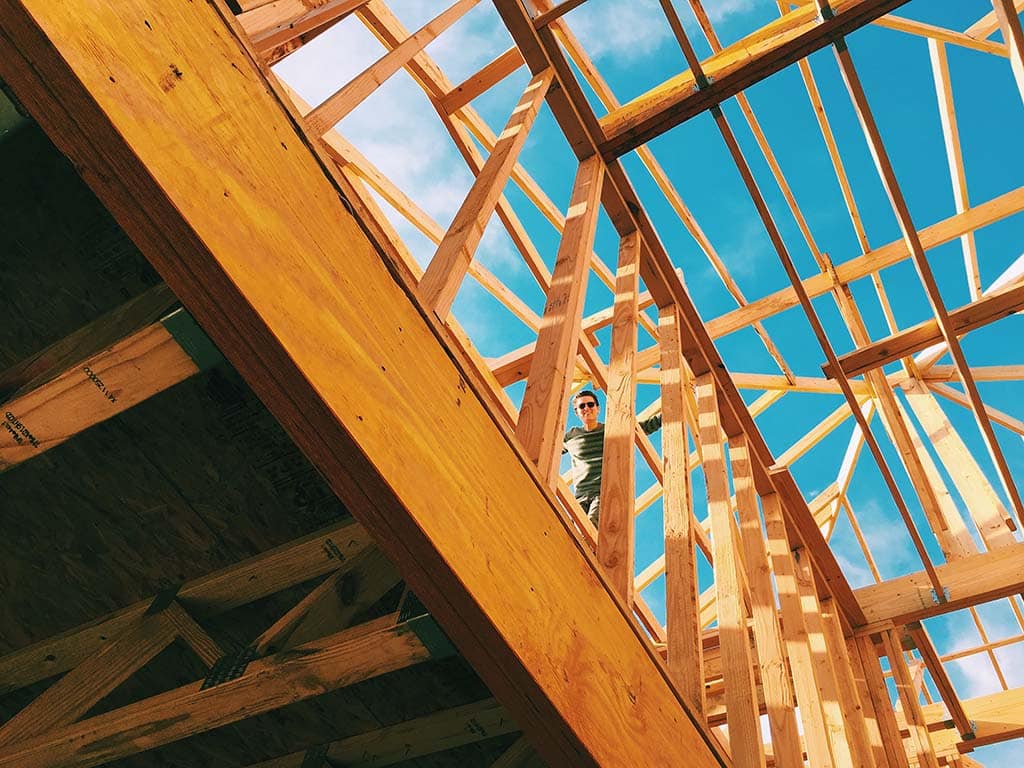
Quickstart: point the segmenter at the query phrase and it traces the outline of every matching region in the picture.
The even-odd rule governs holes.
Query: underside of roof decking
[[[977,111],[964,108],[962,71],[989,73],[980,83],[994,137],[1023,122],[1024,46],[1019,0],[948,9],[906,0],[805,0],[725,10],[694,0],[616,6],[604,0],[453,0],[452,4],[375,0],[69,3],[0,0],[0,79],[18,107],[0,108],[0,280],[0,510],[0,766],[184,765],[474,765],[1000,766],[1024,734],[1018,654],[1024,646],[1020,383],[1013,315],[1022,304],[1021,166],[1008,149],[992,179],[978,184]],[[914,131],[934,128],[953,205],[927,207],[912,165],[893,148],[890,97],[878,98],[879,29],[895,68],[918,90],[923,59],[938,121],[907,105]],[[587,387],[607,397],[601,529],[583,516],[560,454],[570,394]],[[713,213],[728,204],[727,188],[745,198],[759,234],[743,246],[776,265],[754,280]],[[649,48],[614,60],[601,41],[611,23],[638,25]],[[462,183],[455,205],[415,175],[437,159]],[[848,233],[840,238],[807,191],[833,195]],[[708,177],[689,209],[677,187],[699,168]],[[985,668],[996,685],[965,687],[963,675]],[[665,425],[650,438],[636,424],[658,410]],[[943,248],[963,264],[955,274],[933,255]],[[789,140],[818,163],[797,164]]]

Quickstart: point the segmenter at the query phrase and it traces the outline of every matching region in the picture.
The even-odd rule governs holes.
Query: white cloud
[[[873,575],[868,567],[852,560],[840,552],[836,552],[836,558],[844,575],[845,575],[851,587],[856,588],[873,584],[875,583]]]
[[[712,23],[722,22],[732,16],[746,13],[757,7],[774,4],[767,0],[712,0],[704,4],[705,8]]]
[[[1001,690],[1001,685],[987,654],[983,653],[978,653],[959,659],[947,663],[959,696],[963,699],[972,698],[993,693]],[[965,635],[956,637],[953,643],[953,650],[963,650],[977,646],[977,638]]]
[[[341,122],[338,131],[350,141],[386,176],[407,194],[443,227],[449,223],[472,183],[472,175],[453,147],[451,140],[419,86],[403,71],[388,80]],[[356,19],[343,22],[281,62],[275,71],[312,104],[318,104],[381,56],[385,49]],[[403,232],[404,221],[386,207],[392,222]]]
[[[592,0],[583,9],[568,18],[569,25],[593,58],[628,61],[649,57],[664,43],[673,39],[671,29],[658,0],[632,0],[628,4],[613,0]],[[704,7],[712,24],[718,25],[731,17],[744,14],[759,6],[774,5],[770,0],[705,0]],[[677,12],[690,33],[701,34],[684,2],[677,2]]]
[[[588,53],[595,59],[613,58],[623,60],[632,60],[648,56],[664,42],[671,38],[671,30],[658,3],[654,0],[634,0],[630,3],[594,4],[568,20],[569,26],[579,39]]]

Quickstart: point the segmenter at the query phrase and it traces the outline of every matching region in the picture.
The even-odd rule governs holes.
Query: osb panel
[[[0,318],[0,371],[75,330],[160,281],[157,274],[80,179],[68,160],[54,149],[37,125],[28,124],[4,138],[0,146],[0,284],[4,287]],[[59,285],[50,282],[59,275]]]
[[[344,508],[233,371],[223,369],[200,375],[0,476],[0,491],[4,499],[4,535],[0,540],[0,651],[12,650],[155,594],[162,588],[208,573],[303,535],[345,515]]]

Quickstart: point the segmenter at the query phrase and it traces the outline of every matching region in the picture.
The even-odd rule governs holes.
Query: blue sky
[[[916,226],[925,227],[956,213],[926,40],[874,25],[849,37],[850,48]],[[749,300],[755,300],[789,284],[711,117],[704,113],[649,144]],[[447,227],[473,179],[419,87],[403,72],[391,79],[338,126],[340,131],[443,227]],[[838,265],[861,253],[798,69],[793,66],[746,91],[819,247]],[[1016,148],[1024,131],[1024,107],[1006,58],[947,44],[970,200],[975,205],[1017,188],[1024,180],[1024,154]],[[686,67],[655,0],[591,0],[566,17],[621,102],[627,101]],[[811,62],[872,248],[899,239],[899,228],[873,165],[830,48],[812,55]],[[316,104],[382,54],[381,45],[351,18],[277,66],[277,71],[309,101]],[[635,156],[623,160],[673,260],[681,268],[700,315],[709,320],[737,306]],[[878,470],[865,449],[848,492],[884,578],[922,569]],[[512,44],[491,4],[485,0],[427,50],[455,84],[473,73]],[[534,339],[534,334],[469,279],[455,304],[455,314],[484,356],[498,356]],[[519,159],[560,210],[566,208],[576,163],[552,116],[545,106]],[[819,271],[734,100],[724,107],[802,276]],[[776,456],[844,401],[837,395],[788,394],[757,420]],[[541,313],[545,299],[496,219],[490,225],[476,257]],[[820,377],[824,357],[799,307],[764,321],[795,374]],[[979,271],[985,288],[1024,252],[1024,215],[1014,215],[977,233]],[[1022,318],[1016,315],[967,336],[962,344],[971,365],[1022,364]],[[721,39],[726,45],[778,16],[776,0],[705,0]],[[834,480],[852,431],[851,419],[792,468],[808,499]],[[915,0],[897,11],[900,16],[963,31],[992,8],[986,0]],[[901,329],[931,316],[925,293],[909,261],[882,272]],[[927,252],[945,303],[952,309],[970,301],[958,240]],[[750,329],[720,339],[718,347],[730,371],[778,374],[778,368]],[[497,133],[529,78],[524,68],[472,103]],[[1000,687],[986,658],[978,656],[946,665],[962,699],[993,692]],[[549,266],[558,247],[558,233],[511,183],[506,193]],[[970,617],[963,611],[926,623],[941,653],[978,643]],[[831,542],[854,587],[872,581],[847,521],[842,517]],[[944,401],[942,405],[1000,494],[1004,495],[970,411]],[[661,507],[657,503],[638,518],[637,571],[661,554]],[[875,430],[935,562],[942,559],[893,448],[878,425]],[[979,384],[986,403],[1022,419],[1020,382]],[[411,31],[447,7],[443,0],[395,0],[389,4]],[[1007,601],[980,609],[991,640],[1023,632]],[[867,279],[852,285],[874,340],[889,333]],[[854,348],[830,296],[814,302],[839,354]],[[429,261],[435,246],[387,205],[383,206],[421,265]],[[1018,741],[979,750],[973,756],[992,768],[1019,766],[1024,746]],[[1024,684],[1024,652],[1019,644],[998,651],[1010,687]],[[1015,476],[1024,465],[1024,440],[997,425],[998,438]],[[594,250],[614,269],[618,241],[608,219],[602,218]],[[612,294],[591,275],[587,297],[588,313],[608,306]],[[675,3],[702,58],[711,53],[683,1]],[[644,593],[658,615],[664,614],[661,579]],[[658,395],[655,386],[640,387],[640,408]],[[639,460],[637,491],[653,481]],[[608,334],[597,335],[607,359]],[[509,389],[515,400],[522,386]]]

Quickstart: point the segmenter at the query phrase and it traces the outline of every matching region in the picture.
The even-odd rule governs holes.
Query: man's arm
[[[639,422],[641,428],[645,434],[652,434],[661,428],[662,424],[662,415],[660,412],[647,419]]]

